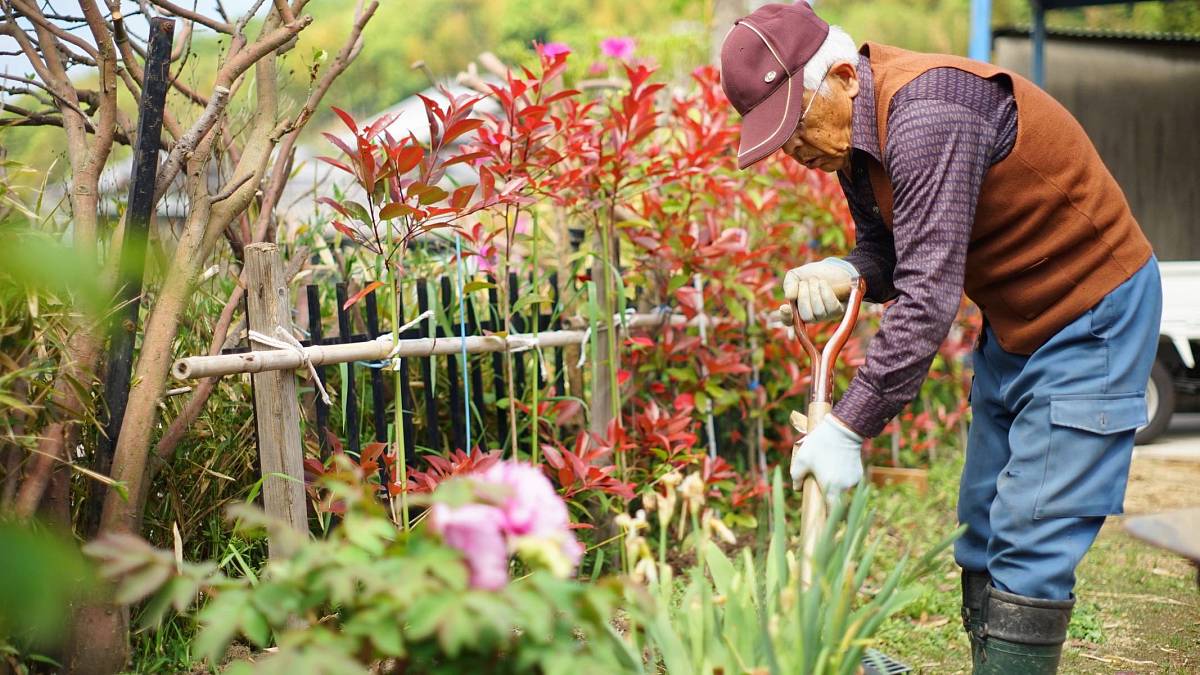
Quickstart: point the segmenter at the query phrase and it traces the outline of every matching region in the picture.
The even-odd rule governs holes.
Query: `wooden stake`
[[[288,370],[273,370],[253,375],[254,404],[261,471],[264,477],[263,500],[267,514],[282,520],[299,532],[308,532],[303,475],[303,452],[300,434],[300,413],[295,376]],[[249,329],[268,335],[274,335],[276,327],[291,328],[290,305],[287,277],[283,273],[282,257],[274,243],[258,243],[245,247],[247,295],[247,316]],[[268,542],[270,559],[285,558],[289,553],[280,542],[273,539]],[[258,351],[263,348],[252,341],[251,348]]]

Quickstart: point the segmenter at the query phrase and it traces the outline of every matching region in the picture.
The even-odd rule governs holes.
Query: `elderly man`
[[[836,318],[844,309],[832,290],[858,274],[867,281],[867,299],[890,303],[864,363],[830,416],[809,433],[793,456],[793,478],[811,471],[829,492],[848,488],[862,479],[861,445],[914,398],[966,292],[981,309],[985,325],[973,358],[972,419],[957,512],[968,528],[954,549],[963,577],[963,623],[971,638],[974,673],[1055,673],[1074,601],[1075,569],[1108,515],[1121,512],[1136,426],[1146,423],[1144,393],[1156,347],[1161,301],[1157,263],[1121,191],[1077,121],[1051,97],[1021,76],[991,65],[953,56],[916,53],[880,44],[856,45],[841,29],[828,25],[803,1],[793,5],[769,4],[736,22],[723,41],[721,75],[727,96],[744,119],[737,162],[742,169],[781,150],[807,167],[837,173],[855,221],[857,245],[844,259],[824,259],[788,271],[783,286],[805,322]]]

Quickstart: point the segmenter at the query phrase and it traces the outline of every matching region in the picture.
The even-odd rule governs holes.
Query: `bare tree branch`
[[[81,50],[93,59],[99,59],[99,53],[96,48],[85,40],[65,30],[45,17],[37,6],[27,0],[7,0],[22,16],[27,19],[40,29],[45,31],[62,41],[73,45]]]
[[[274,5],[276,10],[281,18],[283,23],[290,23],[296,19],[291,9],[286,0],[274,0]]]
[[[219,119],[227,104],[230,96],[230,91],[227,87],[217,86],[205,110],[187,131],[179,137],[159,172],[155,190],[155,203],[159,200],[168,188],[201,139],[209,132]]]
[[[190,53],[191,43],[193,32],[193,22],[189,20],[185,20],[182,26],[180,38],[176,44],[170,59],[173,64],[186,54]]]
[[[210,203],[215,205],[228,199],[240,188],[254,178],[254,174],[246,174],[240,178],[229,182],[220,192],[212,197]]]
[[[87,115],[75,104],[58,94],[50,88],[34,79],[15,76],[4,73],[0,73],[0,78],[19,82],[39,88],[45,91],[60,104],[66,106],[85,118]]]
[[[232,35],[234,32],[233,26],[227,23],[215,20],[202,14],[185,8],[167,0],[148,0],[155,6],[171,14],[205,26],[221,33]]]
[[[363,45],[362,32],[378,8],[378,1],[374,0],[364,9],[362,0],[356,4],[355,19],[350,32],[342,47],[316,86],[312,89],[297,116],[285,127],[277,131],[276,138],[283,137],[272,175],[263,196],[263,202],[253,229],[253,242],[266,241],[274,213],[290,172],[292,151],[297,138],[333,83],[359,54]]]

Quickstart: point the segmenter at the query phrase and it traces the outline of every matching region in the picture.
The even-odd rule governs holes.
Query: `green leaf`
[[[496,284],[490,282],[479,280],[468,282],[464,287],[464,293],[471,293],[483,290],[492,289],[497,287]]]
[[[551,305],[551,299],[541,294],[526,294],[521,296],[513,306],[511,310],[514,313],[518,313],[535,303],[546,305]]]
[[[420,205],[429,205],[443,200],[449,195],[445,190],[437,186],[431,186],[420,193],[418,200]]]
[[[357,202],[346,200],[342,205],[350,212],[353,217],[364,223],[368,223],[373,222],[366,207]]]
[[[173,571],[171,567],[155,560],[144,566],[139,570],[124,577],[114,597],[115,602],[122,605],[134,603],[144,598],[162,587],[171,576]]]
[[[261,647],[267,647],[271,638],[271,630],[265,616],[249,603],[243,605],[239,624],[242,632],[254,645]]]
[[[730,595],[735,569],[733,565],[717,545],[711,541],[705,542],[704,559],[712,577],[713,583],[718,593],[725,595]]]
[[[413,216],[417,211],[407,204],[400,202],[394,202],[386,205],[379,211],[379,218],[382,220],[388,220],[404,216]]]
[[[219,664],[223,655],[238,629],[243,608],[249,601],[247,592],[240,589],[226,589],[211,599],[199,616],[202,624],[202,628],[193,643],[193,655],[197,658],[207,659],[211,664]]]

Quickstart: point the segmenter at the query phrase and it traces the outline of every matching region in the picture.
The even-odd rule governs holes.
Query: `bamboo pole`
[[[267,371],[259,369],[253,379],[254,406],[261,470],[264,479],[263,502],[267,513],[285,522],[296,531],[306,534],[308,530],[303,471],[303,451],[300,434],[300,414],[295,375],[289,372]],[[291,320],[288,280],[283,271],[282,256],[274,243],[258,243],[245,247],[248,325],[250,329],[271,336],[280,325],[290,330]],[[270,559],[286,558],[290,553],[282,542],[272,537],[268,542]],[[267,354],[274,350],[266,350],[245,355],[250,356]],[[290,352],[297,360],[300,355]]]
[[[303,352],[314,366],[339,364],[354,361],[373,361],[393,357],[418,358],[462,353],[464,337],[401,339],[394,355],[390,339],[332,345],[316,345],[303,348]],[[303,367],[303,360],[299,351],[290,349],[266,349],[248,353],[184,357],[175,362],[172,371],[177,379],[184,380],[244,373],[259,373],[277,370],[289,370]],[[585,330],[569,329],[529,334],[514,334],[506,338],[497,336],[468,336],[465,340],[467,354],[476,354],[540,348],[554,348],[580,344],[586,334]],[[650,313],[629,315],[624,323],[631,329],[696,326],[709,320],[702,315],[689,320],[682,315],[668,315]],[[768,328],[781,325],[773,312],[767,323]],[[583,321],[569,321],[569,325],[582,325]]]

